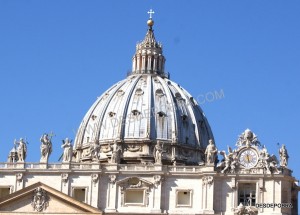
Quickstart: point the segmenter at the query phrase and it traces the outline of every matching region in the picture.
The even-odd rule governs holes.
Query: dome
[[[136,46],[136,52],[132,60],[132,72],[128,74],[127,78],[117,83],[101,95],[86,114],[79,128],[75,141],[76,158],[78,162],[87,162],[91,161],[108,162],[113,162],[114,151],[118,150],[120,163],[157,163],[155,152],[160,151],[161,158],[158,162],[162,164],[172,164],[195,165],[203,162],[204,156],[204,152],[209,140],[214,138],[206,118],[203,112],[193,97],[183,88],[178,84],[170,80],[168,74],[164,70],[165,59],[162,52],[162,45],[155,40],[154,33],[150,24],[144,40]]]

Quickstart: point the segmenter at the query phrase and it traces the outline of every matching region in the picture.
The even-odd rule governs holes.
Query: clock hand
[[[250,158],[248,154],[247,156],[248,164],[250,162]]]

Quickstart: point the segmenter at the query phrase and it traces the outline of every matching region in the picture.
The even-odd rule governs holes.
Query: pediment
[[[80,202],[69,196],[42,183],[38,182],[25,188],[15,192],[5,197],[0,199],[0,212],[9,212],[7,214],[12,214],[26,212],[26,214],[31,214],[29,213],[35,214],[40,212],[44,214],[72,214],[103,214],[100,210],[84,203]]]
[[[118,185],[122,187],[138,188],[139,187],[150,187],[154,184],[153,183],[144,179],[137,177],[128,177],[126,178],[121,180],[117,182]]]

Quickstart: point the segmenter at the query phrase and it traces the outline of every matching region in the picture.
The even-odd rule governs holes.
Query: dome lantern
[[[153,28],[154,22],[152,18],[152,14],[155,12],[151,9],[148,13],[149,13],[150,17],[148,21],[147,20],[148,29],[145,37],[143,41],[142,41],[136,45],[136,51],[132,59],[132,70],[131,74],[151,74],[158,75],[162,77],[166,77],[169,78],[169,76],[165,71],[165,58],[163,55],[162,44],[156,41]]]

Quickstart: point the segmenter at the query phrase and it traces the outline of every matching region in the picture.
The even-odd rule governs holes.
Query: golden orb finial
[[[150,18],[147,22],[147,24],[150,28],[151,27],[154,25],[154,21],[151,19]]]

